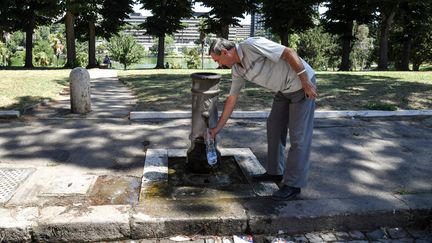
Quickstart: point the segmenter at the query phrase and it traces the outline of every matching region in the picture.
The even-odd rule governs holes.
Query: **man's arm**
[[[317,91],[315,85],[310,81],[308,76],[306,72],[304,71],[305,69],[299,57],[295,51],[293,49],[289,48],[285,48],[282,54],[281,58],[288,62],[295,72],[299,74],[299,78],[301,81],[302,86],[308,98],[315,99],[317,96]]]
[[[234,109],[238,99],[238,94],[234,94],[236,95],[229,95],[225,102],[223,111],[215,127],[210,130],[210,131],[212,138],[216,138],[215,137],[224,126],[228,120]]]

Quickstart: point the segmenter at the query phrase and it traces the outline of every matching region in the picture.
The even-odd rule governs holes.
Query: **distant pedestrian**
[[[165,67],[167,69],[171,68],[170,67],[170,66],[169,62],[166,62]]]
[[[278,191],[274,192],[272,198],[276,200],[286,200],[291,199],[298,195],[306,184],[309,167],[309,160],[312,137],[315,102],[317,95],[315,83],[315,72],[304,60],[300,58],[294,50],[264,38],[250,38],[239,44],[219,38],[212,42],[209,53],[214,61],[222,67],[232,68],[232,82],[230,92],[224,106],[222,114],[215,127],[211,129],[211,136],[215,137],[224,126],[229,118],[236,104],[241,90],[247,80],[276,92],[270,114],[267,121],[267,132],[268,148],[266,173],[253,176],[254,181],[273,181],[278,182],[282,180],[283,185]],[[288,129],[289,130],[290,148],[285,162],[285,149]]]
[[[111,68],[111,61],[108,55],[106,55],[103,61],[104,64],[108,65],[108,68]]]

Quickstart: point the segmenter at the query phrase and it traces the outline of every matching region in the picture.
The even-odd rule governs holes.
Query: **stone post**
[[[77,67],[72,70],[69,77],[70,87],[70,91],[71,111],[72,113],[83,114],[87,113],[91,111],[91,106],[90,75],[86,69],[81,67]]]

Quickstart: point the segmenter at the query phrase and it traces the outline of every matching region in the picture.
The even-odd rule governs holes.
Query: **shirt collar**
[[[239,44],[236,44],[235,48],[236,48],[237,53],[241,61],[243,58],[243,53]]]

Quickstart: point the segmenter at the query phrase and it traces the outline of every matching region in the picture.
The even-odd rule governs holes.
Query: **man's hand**
[[[316,99],[317,97],[317,89],[315,85],[309,80],[307,82],[303,82],[302,80],[302,85],[305,93],[307,97],[307,98],[312,99]]]
[[[298,76],[301,81],[302,86],[307,97],[307,98],[312,99],[316,99],[317,97],[317,89],[315,85],[310,81],[308,76],[300,59],[294,49],[290,48],[285,48],[282,54],[281,58],[288,62],[292,69],[293,68],[298,74]]]
[[[217,134],[218,134],[219,130],[216,128],[212,128],[209,130],[209,134],[211,139],[215,139]]]

